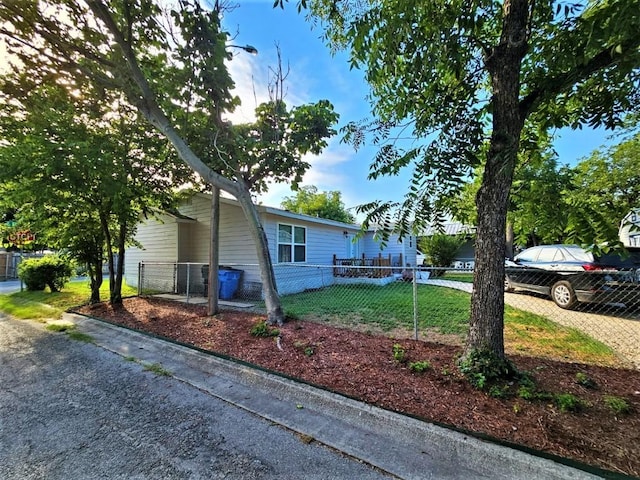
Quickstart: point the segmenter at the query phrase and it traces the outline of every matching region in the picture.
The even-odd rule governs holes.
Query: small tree
[[[463,236],[453,236],[440,233],[421,238],[419,242],[419,246],[421,250],[425,255],[429,264],[435,267],[447,267],[451,265],[454,260],[459,249],[464,241]],[[436,270],[432,272],[432,276],[440,276],[445,272],[442,270]]]

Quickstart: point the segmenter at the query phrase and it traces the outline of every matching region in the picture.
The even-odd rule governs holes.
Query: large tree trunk
[[[513,259],[514,255],[514,231],[512,222],[507,222],[506,231],[506,242],[505,257],[509,259]]]
[[[100,289],[103,281],[102,268],[102,259],[101,255],[98,259],[97,257],[94,262],[90,261],[87,264],[87,270],[89,274],[90,280],[90,303],[93,304],[100,303]]]
[[[247,219],[256,248],[260,268],[263,291],[268,316],[267,323],[281,325],[284,320],[284,314],[281,307],[280,298],[276,286],[276,282],[266,235],[263,228],[256,208],[251,199],[249,192],[243,191],[237,197]]]
[[[510,192],[524,116],[520,114],[519,102],[521,61],[527,50],[527,23],[529,7],[527,0],[505,0],[503,7],[503,26],[500,44],[487,53],[485,60],[492,82],[493,129],[482,182],[476,198],[478,216],[475,255],[475,270],[471,309],[470,328],[464,355],[467,359],[474,352],[487,352],[497,359],[504,359],[504,268],[506,219]]]
[[[117,305],[122,305],[122,286],[124,269],[126,245],[127,228],[126,224],[121,224],[120,223],[117,242],[118,240],[118,261],[115,265],[115,277],[112,285],[113,287],[110,293],[110,303]]]
[[[212,190],[211,218],[210,235],[209,260],[208,285],[208,315],[212,316],[219,313],[218,277],[219,259],[219,232],[220,210],[220,189],[214,186]]]
[[[109,280],[110,302],[112,298],[112,293],[115,287],[115,266],[113,256],[113,243],[109,226],[109,220],[103,213],[99,213],[100,222],[103,233],[105,239],[105,243],[109,275]]]

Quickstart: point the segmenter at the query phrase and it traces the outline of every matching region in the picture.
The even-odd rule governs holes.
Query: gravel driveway
[[[602,305],[584,306],[578,310],[564,310],[558,307],[548,298],[522,292],[505,293],[505,303],[513,307],[543,316],[561,325],[578,329],[595,339],[611,347],[634,367],[640,369],[640,311],[631,311],[622,307],[610,305]],[[453,288],[471,293],[472,289],[472,283],[434,279],[424,282],[428,284]]]
[[[636,368],[640,369],[640,311],[630,311],[622,307],[607,305],[601,305],[585,306],[578,310],[564,310],[558,307],[549,299],[525,293],[517,292],[513,293],[505,293],[505,303],[513,307],[543,316],[561,325],[578,329],[609,346]]]

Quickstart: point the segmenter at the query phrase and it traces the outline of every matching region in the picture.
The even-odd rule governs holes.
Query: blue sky
[[[290,67],[285,100],[290,106],[326,99],[332,102],[340,117],[338,128],[350,121],[369,117],[370,107],[365,98],[369,91],[361,71],[349,69],[347,54],[343,52],[333,56],[320,38],[323,31],[305,20],[304,11],[299,15],[296,8],[296,0],[291,0],[284,9],[274,8],[272,0],[241,1],[237,8],[225,15],[223,26],[233,36],[232,44],[255,46],[259,52],[256,57],[238,49],[228,66],[236,83],[235,94],[241,98],[243,105],[229,117],[235,122],[251,121],[256,105],[268,99],[267,88],[270,67],[276,66],[276,43],[280,46],[284,64]],[[406,191],[411,172],[407,170],[397,177],[387,177],[374,182],[366,180],[375,149],[369,147],[355,153],[352,147],[341,144],[339,135],[331,139],[329,147],[318,157],[306,157],[312,166],[305,176],[303,185],[315,185],[321,190],[337,190],[341,192],[345,206],[352,207],[375,200],[400,200]],[[607,142],[608,132],[586,129],[577,131],[564,130],[554,144],[561,163],[573,164]],[[258,198],[263,204],[278,207],[283,197],[294,194],[287,185],[279,184],[271,187],[268,193]],[[0,71],[7,55],[0,42]]]
[[[242,1],[239,7],[224,16],[223,25],[234,38],[231,43],[239,45],[253,45],[260,53],[254,56],[238,50],[228,66],[237,85],[235,93],[241,97],[242,105],[230,118],[235,122],[250,121],[256,104],[268,99],[266,86],[269,76],[268,67],[276,65],[276,43],[280,46],[284,65],[290,66],[285,100],[289,106],[326,99],[330,100],[340,115],[339,127],[352,120],[359,120],[369,115],[370,107],[365,98],[369,91],[361,71],[349,69],[347,53],[339,53],[334,57],[320,38],[322,30],[305,20],[304,11],[298,15],[295,0],[285,5],[285,9],[273,8],[271,0]],[[350,207],[374,200],[400,200],[405,192],[411,172],[407,171],[397,177],[368,182],[367,177],[374,150],[370,148],[355,152],[351,146],[340,144],[340,135],[331,140],[328,148],[319,157],[308,157],[312,167],[304,178],[303,185],[315,185],[321,190],[337,190],[341,192],[345,206]],[[554,144],[561,163],[573,164],[607,142],[608,132],[586,129],[578,131],[563,130]],[[286,185],[273,185],[268,193],[258,198],[262,203],[278,207],[283,197],[295,194]]]

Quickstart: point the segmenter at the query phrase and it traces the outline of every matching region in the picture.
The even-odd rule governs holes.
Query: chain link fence
[[[319,322],[397,338],[414,338],[419,340],[462,345],[468,332],[473,275],[473,268],[450,269],[346,265],[313,265],[275,264],[274,271],[285,314],[291,319]],[[514,272],[508,268],[505,286],[505,345],[508,352],[585,363],[640,368],[640,270],[585,272],[565,271],[546,272],[524,268]],[[206,303],[208,265],[193,263],[141,263],[138,274],[139,294],[162,296],[192,303]],[[221,265],[219,273],[219,296],[221,307],[265,312],[258,265]]]

